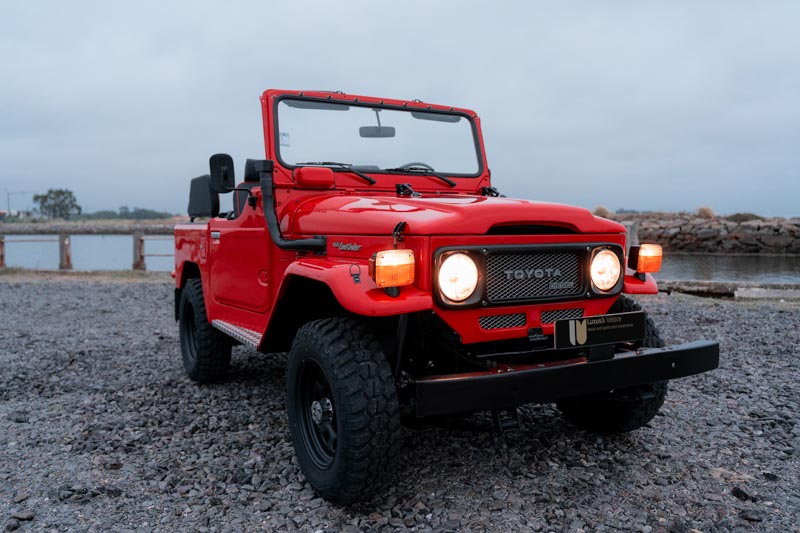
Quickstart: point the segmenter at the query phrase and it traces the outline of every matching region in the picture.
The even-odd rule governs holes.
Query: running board
[[[245,345],[249,347],[257,350],[261,341],[262,335],[257,332],[219,320],[212,321],[212,326]]]

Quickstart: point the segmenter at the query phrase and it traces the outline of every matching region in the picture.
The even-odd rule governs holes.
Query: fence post
[[[4,235],[0,235],[0,268],[6,268],[5,255],[5,237]]]
[[[71,247],[70,236],[65,233],[59,234],[59,270],[72,270],[71,251]]]
[[[140,231],[133,234],[133,264],[132,266],[133,270],[137,270],[146,271],[144,243],[144,234]]]

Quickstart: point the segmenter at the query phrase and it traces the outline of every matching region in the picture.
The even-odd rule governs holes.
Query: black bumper
[[[664,348],[644,348],[634,352],[623,352],[608,360],[589,362],[578,360],[552,365],[528,367],[520,370],[480,372],[450,376],[435,376],[418,379],[415,384],[415,404],[417,417],[473,412],[481,410],[510,408],[529,403],[554,401],[562,398],[597,393],[659,381],[680,378],[712,370],[719,366],[719,342],[702,340]]]

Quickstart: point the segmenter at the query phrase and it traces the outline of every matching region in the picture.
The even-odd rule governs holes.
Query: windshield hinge
[[[482,187],[481,189],[481,193],[483,196],[494,197],[506,197],[506,196],[500,193],[499,190],[494,187]]]
[[[397,183],[396,186],[396,192],[398,196],[421,197],[421,193],[414,191],[410,184],[406,183]]]

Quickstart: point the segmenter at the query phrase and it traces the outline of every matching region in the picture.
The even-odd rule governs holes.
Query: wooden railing
[[[131,235],[133,244],[132,270],[146,271],[146,257],[172,257],[173,253],[147,253],[145,245],[147,240],[172,240],[173,228],[172,224],[148,224],[144,225],[105,223],[83,224],[68,223],[54,224],[0,224],[0,268],[6,268],[6,250],[9,245],[49,242],[58,242],[59,258],[59,270],[73,270],[71,235]],[[15,238],[7,239],[10,235]]]

